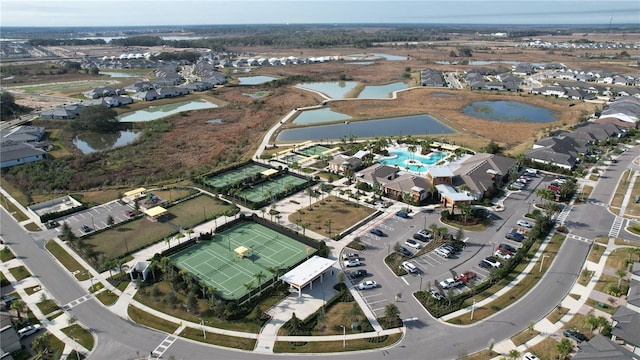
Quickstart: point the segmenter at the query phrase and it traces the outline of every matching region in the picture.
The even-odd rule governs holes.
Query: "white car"
[[[35,324],[23,328],[19,330],[18,331],[19,338],[23,338],[32,334],[33,334],[41,329],[41,325],[39,324]]]
[[[371,289],[379,287],[378,286],[378,284],[373,280],[368,280],[359,284],[358,287],[361,290]]]
[[[352,259],[345,261],[344,264],[345,267],[356,267],[361,265],[361,263],[359,259]]]
[[[539,360],[539,358],[535,355],[529,352],[528,352],[524,354],[523,359],[524,360]]]
[[[404,261],[401,265],[402,268],[409,273],[415,273],[418,271],[416,266],[412,263],[408,261]]]
[[[512,257],[511,253],[508,252],[501,249],[497,249],[495,253],[495,256],[502,259],[507,260],[511,259]]]
[[[517,221],[517,225],[523,227],[528,228],[532,228],[533,226],[532,224],[525,220],[521,220],[523,219]]]
[[[440,282],[440,286],[441,285],[443,289],[447,289],[456,287],[462,285],[463,283],[462,281],[457,279],[450,278]]]
[[[406,245],[413,248],[417,249],[421,249],[422,247],[422,245],[415,240],[411,239],[407,239],[405,242]]]

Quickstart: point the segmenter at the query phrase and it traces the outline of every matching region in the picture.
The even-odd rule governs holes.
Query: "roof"
[[[430,173],[432,178],[443,177],[453,177],[454,175],[453,171],[448,167],[446,166],[439,166],[435,167],[429,167],[428,169],[428,173]]]
[[[128,191],[123,194],[128,197],[130,196],[137,195],[146,191],[146,188],[141,188],[143,187]]]
[[[393,179],[399,171],[399,169],[391,166],[376,164],[360,171],[360,178],[365,182],[373,184],[380,182],[385,183]]]
[[[336,260],[332,260],[315,255],[309,259],[288,272],[280,277],[280,279],[298,288],[302,288],[315,279],[335,264]]]
[[[266,176],[268,176],[267,177],[278,173],[278,171],[274,169],[268,169],[266,170],[261,172],[261,175]]]
[[[0,147],[0,158],[3,163],[20,159],[24,159],[29,158],[36,156],[40,156],[44,157],[47,153],[43,150],[35,147],[27,143],[19,143],[12,145],[7,145]]]
[[[469,196],[465,193],[458,192],[451,186],[443,184],[438,184],[440,185],[436,185],[436,188],[441,195],[446,197],[455,202],[460,201],[471,201],[475,199],[473,197]]]
[[[516,165],[517,160],[498,155],[486,153],[479,153],[472,156],[462,162],[459,168],[454,171],[454,174],[459,176],[462,181],[473,191],[483,193],[495,185],[494,175],[507,175],[512,166]]]
[[[607,360],[625,360],[638,358],[638,356],[629,351],[622,346],[617,344],[611,340],[600,334],[599,334],[587,342],[583,342],[578,345],[580,350],[571,358],[578,360],[583,360],[587,359],[592,360],[598,359]]]
[[[427,189],[432,185],[430,180],[429,180],[424,177],[411,174],[403,174],[384,185],[386,188],[395,190],[407,193],[412,190],[421,191]]]
[[[156,207],[151,208],[144,211],[145,216],[146,215],[154,218],[162,215],[168,212],[167,211],[167,210],[160,206],[156,206]]]

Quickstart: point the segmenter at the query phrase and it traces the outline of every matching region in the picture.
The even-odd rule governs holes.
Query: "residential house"
[[[354,171],[358,171],[362,167],[363,163],[362,159],[354,156],[350,156],[339,154],[329,161],[329,171],[338,174],[345,174],[350,171],[352,175]]]
[[[405,196],[409,196],[414,203],[418,203],[427,198],[428,193],[428,189],[430,189],[432,184],[429,180],[424,177],[408,173],[400,175],[387,183],[382,187],[383,192],[388,198],[395,199],[405,199]]]
[[[73,119],[77,117],[84,108],[84,106],[80,104],[71,104],[73,105],[68,105],[50,110],[43,111],[40,116],[40,118],[45,119],[63,120],[64,119]]]
[[[13,144],[7,143],[0,146],[0,168],[6,168],[27,163],[39,161],[46,158],[46,151],[36,147],[28,143],[23,143]]]
[[[485,197],[492,196],[498,188],[502,187],[509,174],[510,170],[516,166],[516,160],[499,155],[486,153],[480,153],[470,156],[461,162],[459,166],[453,172],[453,184],[460,188],[464,183],[466,193],[474,199],[479,200]]]
[[[426,68],[420,71],[421,79],[421,85],[431,87],[446,87],[443,77],[440,71],[433,69]]]
[[[0,352],[3,352],[7,354],[20,350],[22,347],[20,341],[19,335],[15,329],[10,323],[6,325],[2,324],[4,325],[0,330]],[[2,359],[6,359],[3,356]]]
[[[0,143],[4,144],[10,142],[14,144],[21,143],[31,143],[31,144],[40,142],[43,138],[45,134],[46,129],[44,127],[28,126],[24,125],[13,128],[7,129],[0,131]]]
[[[587,341],[578,344],[579,351],[574,354],[571,358],[575,360],[625,360],[636,359],[638,358],[637,353],[635,354],[630,351],[623,346],[611,340],[600,334]]]
[[[393,180],[399,176],[399,170],[398,168],[385,165],[381,164],[376,164],[362,170],[356,174],[356,181],[359,183],[364,183],[368,184],[374,188],[378,187],[382,188],[386,184]]]
[[[86,98],[93,99],[97,99],[102,97],[113,96],[117,95],[121,92],[119,91],[121,90],[110,87],[98,87],[85,92],[83,94]]]
[[[612,324],[611,339],[615,342],[636,355],[640,355],[640,262],[634,262],[632,269],[626,305],[618,307],[612,318]]]

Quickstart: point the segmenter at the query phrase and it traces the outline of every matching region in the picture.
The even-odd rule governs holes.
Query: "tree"
[[[262,281],[266,278],[266,274],[265,274],[261,271],[260,271],[254,275],[255,278],[258,283],[259,287],[259,293],[261,296],[262,287],[261,289]]]
[[[385,321],[387,325],[391,325],[395,323],[399,317],[400,313],[399,309],[395,303],[388,303],[385,307],[384,315],[385,317]]]
[[[51,335],[47,332],[43,334],[36,337],[31,344],[32,349],[37,352],[38,356],[42,356],[47,350],[50,345]]]
[[[22,318],[22,313],[24,312],[26,305],[24,301],[20,299],[18,299],[11,302],[10,308],[16,312],[19,319],[20,321]]]
[[[500,146],[493,141],[495,140],[491,140],[487,146],[483,149],[485,153],[486,152],[492,154],[496,154],[500,152],[501,150]]]
[[[564,359],[570,354],[573,349],[573,343],[567,338],[562,338],[560,342],[556,344],[556,348],[560,354],[561,358]]]
[[[112,226],[114,223],[114,219],[112,215],[109,215],[107,219],[107,224],[108,226]]]
[[[89,131],[103,133],[113,132],[117,130],[119,125],[119,121],[117,118],[117,112],[113,109],[100,105],[95,106],[90,106],[85,108],[81,111],[80,115],[71,121],[71,126],[74,130],[81,131]]]
[[[520,353],[517,349],[513,349],[509,351],[508,355],[509,359],[513,360],[517,360],[519,358],[520,354]]]

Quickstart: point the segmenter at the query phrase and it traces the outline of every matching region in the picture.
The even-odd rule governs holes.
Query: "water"
[[[391,83],[391,84],[376,86],[367,86],[362,90],[358,96],[358,98],[362,99],[367,98],[389,98],[394,91],[402,90],[407,88],[407,84],[401,82]]]
[[[380,53],[373,53],[373,55],[385,58],[387,60],[392,61],[396,61],[407,60],[407,57]]]
[[[376,63],[372,61],[361,61],[359,62],[347,62],[346,64],[363,65],[370,65]]]
[[[556,118],[551,111],[545,108],[535,106],[515,101],[482,101],[475,102],[467,106],[463,109],[463,113],[467,115],[489,120],[504,122],[530,122],[539,123],[556,121]]]
[[[151,106],[145,110],[140,110],[119,116],[118,118],[120,122],[143,122],[155,120],[185,111],[214,108],[218,107],[218,105],[202,100],[195,100],[193,101],[176,103],[159,106]]]
[[[447,156],[447,154],[443,152],[433,152],[425,156],[410,152],[407,147],[390,150],[391,157],[381,159],[377,162],[391,166],[396,166],[401,169],[408,169],[414,172],[423,173],[427,171],[428,166],[434,165],[439,161]]]
[[[266,83],[271,81],[276,80],[276,78],[267,76],[250,76],[248,77],[240,77],[238,78],[240,86],[241,85],[256,85]]]
[[[286,129],[280,132],[276,137],[276,141],[283,142],[287,142],[330,139],[334,140],[344,138],[348,139],[353,136],[360,138],[368,138],[409,135],[419,135],[448,134],[455,133],[455,131],[432,117],[427,115],[415,115],[401,117],[371,120],[360,121],[338,124],[312,126],[294,129]]]
[[[131,73],[119,72],[100,71],[99,74],[102,75],[107,75],[114,78],[123,78],[140,77],[140,75]]]
[[[292,122],[292,123],[300,125],[328,122],[350,120],[351,118],[350,116],[337,112],[332,111],[330,108],[320,108],[322,109],[306,110],[301,112]]]
[[[135,132],[128,130],[124,131],[120,131],[115,133],[100,134],[94,133],[89,133],[77,135],[73,142],[74,145],[84,154],[88,154],[111,149],[127,145],[136,140],[139,135],[139,132]]]
[[[330,98],[335,99],[341,99],[345,98],[348,93],[354,89],[358,82],[352,81],[340,81],[338,82],[328,82],[306,83],[302,83],[298,85],[298,87],[315,91],[319,92],[324,94]]]

